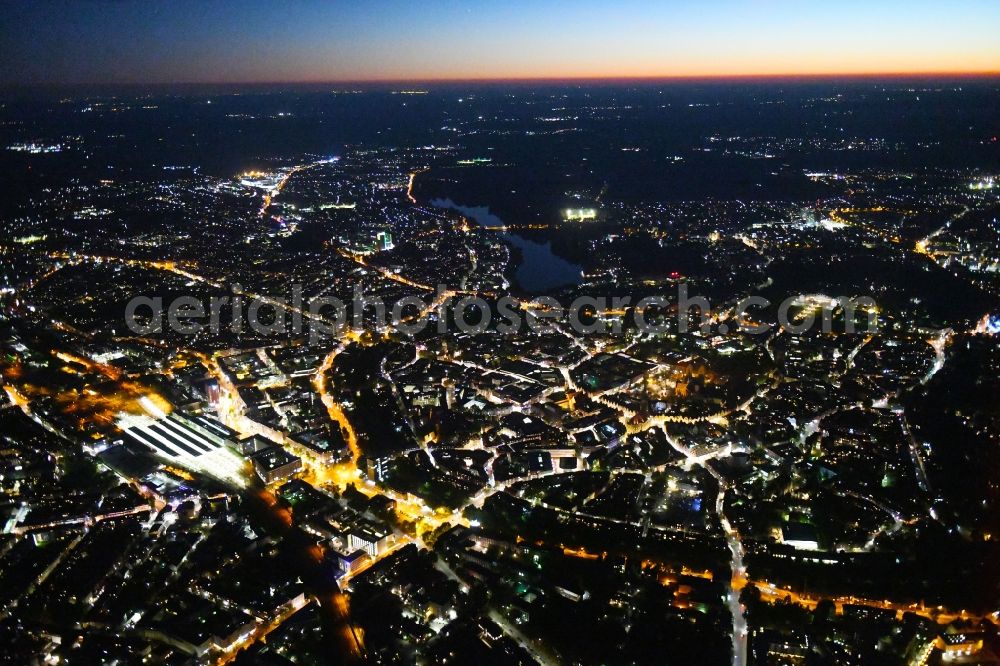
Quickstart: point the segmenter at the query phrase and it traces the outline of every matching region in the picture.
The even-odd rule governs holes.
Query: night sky
[[[629,77],[845,73],[1000,72],[1000,3],[995,0],[833,0],[653,1],[536,0],[470,1],[446,0],[295,0],[266,2],[261,0],[27,0],[0,2],[0,84],[89,83],[346,81],[388,79]]]

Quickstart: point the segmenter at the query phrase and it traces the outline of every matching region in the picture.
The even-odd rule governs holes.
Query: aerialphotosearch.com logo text
[[[383,332],[389,329],[414,336],[434,324],[438,333],[453,331],[475,334],[493,330],[505,335],[525,330],[540,331],[556,320],[582,335],[599,333],[621,335],[629,325],[641,334],[685,333],[696,329],[705,334],[737,332],[760,335],[775,328],[753,314],[774,313],[778,327],[793,334],[803,333],[820,324],[824,333],[833,330],[835,318],[840,322],[838,329],[846,333],[873,332],[877,326],[877,304],[869,297],[831,297],[824,295],[795,295],[782,300],[774,311],[771,301],[759,295],[749,296],[716,312],[704,296],[689,296],[687,283],[679,284],[675,299],[666,295],[646,296],[633,302],[629,296],[580,296],[566,306],[552,296],[540,296],[529,301],[506,295],[489,301],[478,295],[456,293],[445,285],[439,285],[434,297],[405,296],[389,304],[356,288],[349,304],[331,295],[305,299],[301,285],[291,287],[291,298],[245,294],[239,284],[232,286],[232,295],[180,296],[165,302],[162,297],[137,296],[126,303],[125,324],[136,336],[168,332],[189,335],[251,332],[261,336],[292,338],[306,336],[314,343],[342,336],[346,330]],[[860,328],[857,323],[859,313],[865,320]]]

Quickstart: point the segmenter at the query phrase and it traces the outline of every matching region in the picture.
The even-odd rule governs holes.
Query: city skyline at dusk
[[[0,647],[6,664],[220,666],[1000,666],[1000,2],[992,1],[663,0],[659,2],[393,0],[0,0],[0,228]]]

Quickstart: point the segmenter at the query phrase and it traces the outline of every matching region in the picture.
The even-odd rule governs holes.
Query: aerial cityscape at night
[[[1000,40],[1000,6],[987,2],[901,2],[635,3],[336,2],[4,0],[0,49],[0,487],[0,662],[16,664],[836,665],[1000,664]]]

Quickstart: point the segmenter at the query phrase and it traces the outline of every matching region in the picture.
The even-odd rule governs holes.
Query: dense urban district
[[[996,81],[722,87],[467,88],[153,93],[10,100],[0,105],[2,166],[11,177],[0,212],[0,640],[11,663],[400,664],[1000,664],[1000,196]],[[343,327],[316,299],[352,303],[360,292],[369,302]],[[399,319],[380,317],[375,303],[409,303]],[[497,315],[503,298],[523,319],[514,327]],[[218,303],[214,327],[189,306]],[[751,295],[770,302],[741,313],[738,304]],[[279,326],[247,325],[248,310]],[[768,331],[748,332],[736,322],[748,317]],[[685,310],[679,289],[705,306]],[[596,300],[577,312],[566,307],[580,297]]]

